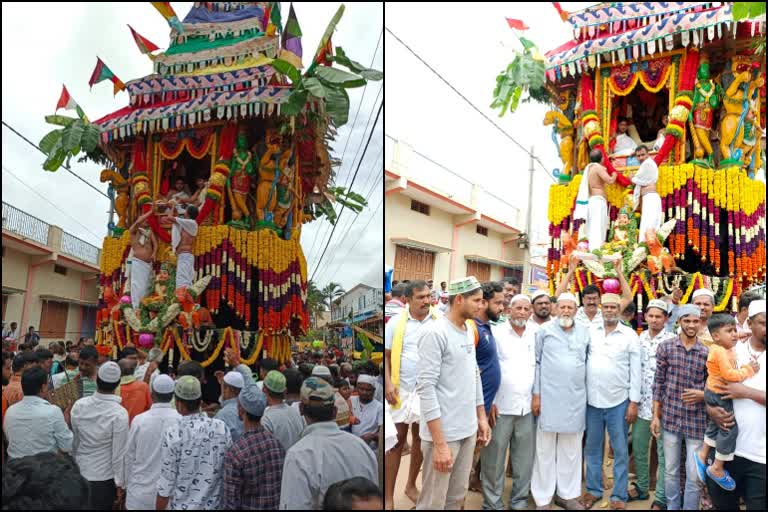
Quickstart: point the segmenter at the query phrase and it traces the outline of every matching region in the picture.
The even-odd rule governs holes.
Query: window
[[[54,265],[54,272],[58,274],[65,275],[67,274],[67,270],[65,267],[58,265]]]
[[[476,226],[476,232],[481,235],[487,237],[488,235],[488,228],[481,226],[477,225],[479,226]]]
[[[430,209],[429,205],[420,202],[412,199],[411,204],[411,210],[421,213],[425,215],[430,215]]]
[[[64,303],[49,301],[44,301],[42,309],[39,333],[41,338],[64,338],[67,324],[68,308],[68,304]]]

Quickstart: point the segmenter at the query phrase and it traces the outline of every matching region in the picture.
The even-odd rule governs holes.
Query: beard
[[[550,312],[546,311],[540,311],[542,312],[536,311],[534,312],[537,317],[541,319],[546,319],[550,317]]]
[[[499,314],[495,314],[490,311],[490,309],[489,308],[486,312],[488,319],[494,322],[496,322],[499,320],[500,316]]]
[[[610,326],[617,325],[619,321],[619,317],[609,318],[604,317],[604,323],[607,325],[612,325]]]
[[[522,328],[526,326],[526,320],[522,319],[510,319],[511,324],[515,327]]]
[[[573,318],[560,316],[562,317],[558,317],[558,323],[561,328],[569,328],[573,326],[574,322]]]

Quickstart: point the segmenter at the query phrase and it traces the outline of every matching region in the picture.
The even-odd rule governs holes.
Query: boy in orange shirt
[[[722,394],[726,392],[725,385],[729,382],[740,382],[754,375],[759,369],[759,364],[752,360],[749,365],[737,369],[736,356],[733,349],[738,339],[735,321],[730,315],[719,313],[712,316],[708,321],[707,326],[714,342],[709,348],[707,363],[708,376],[705,389],[705,401],[708,405],[722,407],[730,413],[734,412],[732,400],[722,398]],[[735,488],[735,481],[724,468],[725,461],[733,460],[739,426],[735,424],[727,431],[719,429],[716,423],[710,418],[707,427],[704,440],[696,460],[698,475],[702,482],[706,482],[706,474],[723,489],[730,491]],[[712,447],[716,448],[715,460],[711,466],[706,467],[706,460]]]

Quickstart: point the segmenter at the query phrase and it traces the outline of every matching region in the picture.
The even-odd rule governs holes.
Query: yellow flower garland
[[[640,273],[639,276],[642,284],[647,296],[651,299],[656,299],[657,297],[655,293],[654,293],[646,279],[645,280],[644,274]]]
[[[255,349],[249,358],[242,358],[241,363],[248,365],[255,363],[259,356],[261,352],[263,346],[264,336],[264,330],[261,330],[258,336],[257,344]]]
[[[224,331],[221,337],[217,346],[211,356],[206,360],[201,363],[201,366],[205,368],[214,362],[218,357],[225,343],[228,334],[233,337],[232,328],[228,326]]]
[[[607,84],[612,93],[617,96],[627,96],[633,91],[639,81],[645,88],[647,90],[652,93],[657,93],[665,86],[670,76],[672,67],[671,62],[666,68],[664,75],[656,87],[651,87],[647,82],[643,73],[639,72],[634,73],[630,83],[623,91],[618,89],[615,85],[613,80],[609,77],[606,78]]]
[[[728,302],[731,297],[733,291],[734,279],[728,279],[728,283],[725,295],[723,297],[720,304],[715,307],[714,310],[716,312],[720,312],[725,311],[728,304]]]

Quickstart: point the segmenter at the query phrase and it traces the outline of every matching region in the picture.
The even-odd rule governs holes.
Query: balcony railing
[[[99,265],[99,249],[92,245],[68,233],[64,232],[62,237],[61,252],[64,254],[70,255],[95,265]]]
[[[50,225],[49,224],[10,205],[3,202],[2,207],[2,228],[15,233],[44,245],[48,245],[48,238]]]

